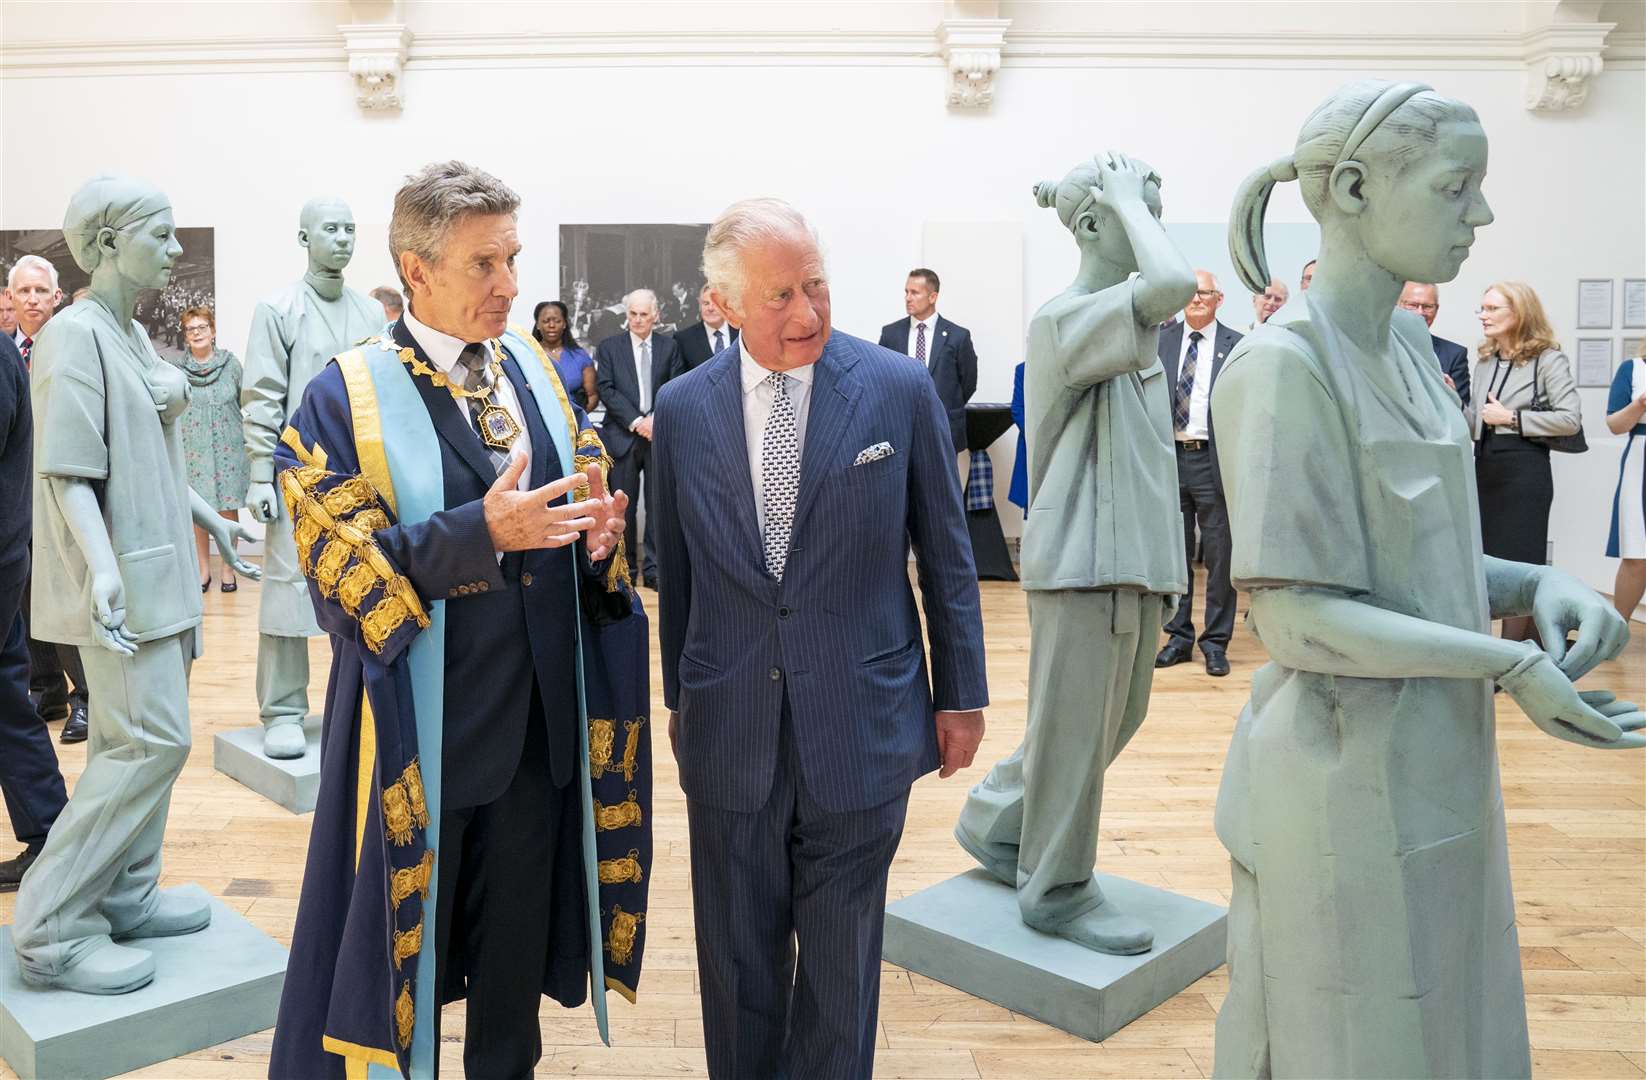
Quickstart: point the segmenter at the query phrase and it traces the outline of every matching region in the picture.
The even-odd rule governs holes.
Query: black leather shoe
[[[645,575],[643,578],[643,584],[646,588],[654,590],[658,588],[658,577],[654,574],[652,575]]]
[[[1156,658],[1154,665],[1158,668],[1170,667],[1188,661],[1191,657],[1190,649],[1174,642],[1161,649]]]
[[[55,723],[66,719],[70,714],[70,707],[64,689],[59,689],[55,693],[51,691],[31,692],[30,696],[39,717],[46,723]]]
[[[0,861],[0,892],[15,892],[18,888],[23,876],[35,861],[40,853],[40,847],[29,847],[12,859]]]
[[[71,744],[83,742],[88,738],[88,708],[86,702],[75,700],[72,704],[71,712],[60,734],[59,741],[64,744]]]
[[[1231,669],[1224,652],[1220,650],[1209,650],[1203,650],[1207,675],[1218,677],[1227,676]]]

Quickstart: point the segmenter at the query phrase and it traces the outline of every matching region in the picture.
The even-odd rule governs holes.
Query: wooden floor
[[[1500,694],[1499,741],[1535,1070],[1542,1077],[1643,1077],[1646,1069],[1646,755],[1587,751],[1543,736]],[[212,732],[255,722],[254,669],[258,589],[249,582],[235,595],[212,592],[208,601],[206,658],[195,665],[191,697],[195,746],[189,765],[175,789],[164,857],[164,884],[199,882],[282,942],[290,942],[311,817],[294,816],[212,770]],[[923,1078],[1210,1077],[1215,1015],[1227,985],[1222,969],[1096,1046],[889,965],[884,969],[877,1076]],[[1100,860],[1105,871],[1226,904],[1229,879],[1225,854],[1213,833],[1212,812],[1225,750],[1262,648],[1242,629],[1229,650],[1235,673],[1218,681],[1190,663],[1158,673],[1150,719],[1107,775]],[[695,971],[685,810],[665,736],[656,749],[656,847],[640,1003],[635,1007],[611,995],[613,1049],[599,1047],[588,1007],[571,1014],[547,1004],[541,1014],[545,1050],[538,1076],[694,1077],[706,1075]],[[972,865],[949,836],[968,786],[1018,743],[1024,727],[1028,637],[1024,594],[1014,585],[988,583],[983,588],[992,702],[987,738],[975,768],[946,782],[930,776],[916,784],[902,845],[890,874],[893,898],[929,886]],[[131,1074],[146,1077],[257,1077],[266,1075],[269,1031]],[[1586,681],[1640,698],[1646,691],[1646,634]],[[443,1074],[461,1076],[462,1010],[454,1005],[444,1012]],[[323,639],[315,641],[311,701],[320,705],[328,659]],[[71,785],[84,761],[84,745],[59,751]],[[0,895],[0,921],[10,921],[13,898]],[[6,827],[0,857],[15,851]]]

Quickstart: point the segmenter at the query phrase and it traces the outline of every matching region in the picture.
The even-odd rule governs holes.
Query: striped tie
[[[1189,345],[1185,356],[1176,389],[1174,404],[1174,426],[1176,432],[1181,433],[1186,430],[1189,422],[1190,410],[1198,357],[1198,346],[1203,337],[1200,331],[1192,331],[1189,335]]]
[[[466,345],[459,358],[459,364],[469,371],[463,384],[465,390],[472,392],[490,384],[485,344],[478,343]],[[476,397],[466,399],[472,423],[478,433],[480,429],[480,416],[485,406],[484,399]],[[496,472],[500,474],[507,465],[510,455],[508,450],[498,450],[485,446]]]

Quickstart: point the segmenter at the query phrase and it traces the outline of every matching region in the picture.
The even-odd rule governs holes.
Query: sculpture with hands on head
[[[1436,365],[1423,320],[1394,306],[1405,282],[1449,282],[1467,257],[1476,230],[1494,220],[1482,192],[1488,143],[1474,110],[1423,85],[1364,81],[1339,89],[1304,122],[1294,153],[1256,172],[1240,188],[1231,218],[1230,251],[1242,282],[1256,291],[1269,281],[1262,239],[1263,214],[1275,183],[1297,181],[1323,236],[1303,321],[1257,327],[1232,353],[1212,394],[1234,540],[1234,582],[1250,595],[1250,623],[1274,661],[1254,676],[1252,699],[1237,723],[1218,798],[1217,831],[1233,859],[1229,935],[1230,990],[1217,1020],[1216,1076],[1529,1076],[1530,1060],[1495,747],[1491,683],[1496,682],[1546,734],[1589,748],[1646,746],[1645,715],[1606,692],[1580,693],[1572,683],[1623,648],[1629,629],[1602,598],[1560,570],[1482,557],[1470,436]],[[1490,618],[1531,613],[1545,647],[1492,637]]]
[[[379,302],[344,285],[343,273],[354,253],[356,227],[350,206],[337,197],[311,198],[302,208],[296,240],[307,252],[308,267],[304,277],[257,304],[246,351],[242,401],[249,476],[246,504],[254,518],[268,526],[265,538],[265,578],[260,598],[256,687],[264,730],[263,753],[272,758],[299,758],[305,754],[309,671],[307,638],[320,635],[297,556],[291,522],[274,484],[273,454],[291,413],[295,411],[309,382],[334,355],[383,328],[384,310]]]
[[[1196,291],[1196,275],[1161,227],[1160,179],[1147,165],[1111,151],[1077,165],[1062,181],[1036,185],[1037,203],[1055,209],[1081,251],[1076,281],[1037,311],[1030,324],[1024,387],[1030,506],[1022,553],[1022,582],[1028,596],[1031,635],[1028,728],[1023,743],[972,789],[955,829],[956,840],[996,879],[1015,889],[1023,922],[1099,952],[1135,955],[1153,947],[1153,928],[1106,897],[1094,874],[1105,769],[1134,736],[1145,717],[1162,626],[1187,586],[1169,390],[1157,354],[1158,324],[1183,308]]]
[[[92,737],[85,770],[18,894],[14,939],[23,979],[32,985],[100,994],[132,991],[154,978],[154,961],[147,951],[122,942],[194,932],[209,924],[210,910],[156,887],[170,791],[189,751],[188,671],[199,649],[201,602],[189,519],[212,534],[237,571],[255,579],[260,571],[232,554],[245,530],[224,519],[187,486],[177,419],[189,403],[189,386],[181,371],[159,359],[133,313],[139,291],[164,287],[180,254],[168,198],[145,182],[102,175],[82,186],[69,203],[63,230],[75,261],[92,276],[89,297],[49,322],[36,343],[33,376],[36,415],[35,560],[31,629],[37,637],[79,647],[89,687]]]

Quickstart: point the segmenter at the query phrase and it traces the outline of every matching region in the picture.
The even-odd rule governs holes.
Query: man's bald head
[[[352,259],[356,229],[352,209],[340,198],[327,196],[310,199],[302,208],[298,236],[300,246],[308,248],[311,273],[317,271],[326,274],[340,274]]]

